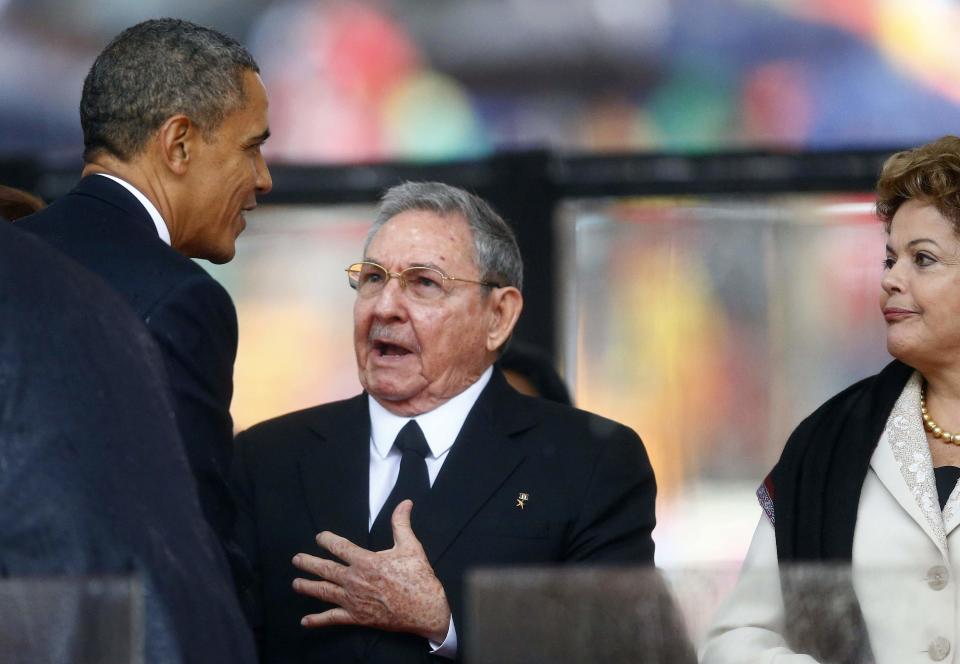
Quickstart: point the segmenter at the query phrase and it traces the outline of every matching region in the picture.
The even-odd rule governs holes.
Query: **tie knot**
[[[420,458],[424,458],[431,452],[421,429],[415,420],[410,420],[400,431],[395,440],[394,445],[403,453],[411,452],[417,454]]]

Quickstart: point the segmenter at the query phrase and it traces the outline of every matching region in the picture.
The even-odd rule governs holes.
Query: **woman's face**
[[[899,208],[892,221],[888,238],[880,303],[887,325],[887,348],[891,355],[920,371],[941,366],[960,364],[960,241],[949,222],[932,206],[916,201],[908,201]]]

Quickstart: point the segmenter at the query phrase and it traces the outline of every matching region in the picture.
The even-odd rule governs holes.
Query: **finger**
[[[415,545],[419,547],[420,543],[412,529],[411,522],[411,515],[413,507],[413,502],[408,499],[400,502],[395,509],[391,517],[391,523],[395,546],[400,547]]]
[[[347,567],[337,562],[302,553],[298,553],[292,560],[293,565],[302,571],[339,583],[341,582],[346,571]]]
[[[314,580],[299,578],[293,580],[293,588],[297,593],[315,598],[332,604],[343,605],[347,597],[347,593],[339,586],[326,580]]]
[[[303,617],[300,624],[305,627],[313,628],[337,625],[353,625],[358,623],[350,613],[344,609],[338,607],[318,614],[311,614]]]
[[[338,558],[350,564],[354,563],[361,560],[366,556],[372,555],[371,552],[354,544],[347,539],[337,535],[328,531],[322,531],[316,538],[317,543],[322,547],[332,553]]]

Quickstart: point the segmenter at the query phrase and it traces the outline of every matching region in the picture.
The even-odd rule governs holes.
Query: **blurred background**
[[[270,88],[275,139],[268,144],[271,159],[301,163],[470,158],[507,149],[548,146],[560,151],[713,150],[763,145],[796,148],[850,148],[916,143],[955,128],[960,96],[960,49],[954,36],[960,20],[960,6],[949,0],[597,0],[380,0],[0,0],[0,143],[4,154],[77,156],[80,136],[76,113],[82,79],[92,59],[110,37],[142,18],[171,15],[215,26],[244,41],[258,59]]]
[[[276,188],[252,216],[233,263],[210,268],[237,302],[241,329],[233,416],[239,429],[289,410],[351,395],[358,390],[351,344],[352,294],[341,269],[358,257],[381,190],[405,179],[441,179],[489,198],[517,230],[526,261],[527,305],[516,337],[540,346],[553,356],[578,405],[626,423],[641,433],[659,479],[657,559],[662,566],[737,563],[743,556],[760,510],[753,494],[792,429],[812,408],[855,379],[874,373],[888,360],[877,306],[884,234],[872,211],[872,184],[889,152],[960,131],[960,4],[948,0],[384,0],[0,0],[0,181],[53,199],[71,187],[79,174],[82,143],[77,110],[83,76],[110,37],[143,18],[172,15],[214,26],[244,41],[258,60],[270,95],[272,136],[266,149]]]

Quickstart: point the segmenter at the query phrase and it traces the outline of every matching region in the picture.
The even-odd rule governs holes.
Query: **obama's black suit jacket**
[[[627,427],[586,412],[518,394],[497,369],[468,416],[426,500],[413,508],[412,524],[449,599],[463,653],[466,624],[463,593],[465,572],[476,566],[565,563],[653,563],[655,480],[644,447],[636,434]],[[253,564],[259,603],[258,637],[262,661],[276,664],[362,661],[392,663],[441,661],[430,655],[427,641],[416,636],[354,628],[305,629],[298,623],[303,616],[329,607],[316,600],[295,594],[290,584],[298,574],[290,561],[298,551],[331,558],[313,540],[318,531],[329,530],[365,547],[368,539],[370,421],[366,394],[351,399],[299,411],[257,425],[237,437],[236,474],[240,497],[240,541]],[[528,496],[522,509],[517,504],[521,492]]]
[[[33,233],[97,275],[123,297],[144,322],[160,350],[178,429],[197,485],[202,511],[223,545],[239,586],[247,585],[247,567],[233,537],[235,504],[227,483],[231,461],[233,432],[229,409],[233,388],[232,377],[238,337],[236,312],[229,294],[200,266],[162,242],[147,211],[126,188],[104,176],[91,175],[82,179],[75,188],[43,210],[17,222],[17,227]]]

